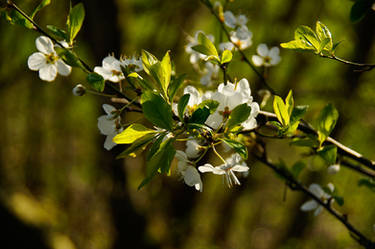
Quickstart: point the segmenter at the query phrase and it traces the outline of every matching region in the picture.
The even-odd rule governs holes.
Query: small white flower
[[[309,189],[316,197],[320,199],[325,203],[326,203],[331,196],[322,189],[320,185],[314,183],[309,186]],[[315,217],[316,216],[321,212],[323,208],[319,203],[314,200],[310,200],[306,202],[300,207],[301,211],[306,211],[304,212],[315,210],[314,213]],[[331,183],[330,183],[327,186],[333,193],[334,189],[334,185]]]
[[[178,165],[177,165],[179,173],[181,174],[184,180],[185,184],[186,184],[191,187],[194,186],[196,190],[202,192],[203,190],[203,185],[200,176],[199,172],[197,170],[188,159],[188,158],[185,152],[178,150],[176,152],[176,156],[175,156],[178,160]]]
[[[220,43],[219,46],[219,50],[222,51],[227,50],[231,51],[235,49],[235,47],[233,43],[231,42],[222,42],[224,43]]]
[[[98,118],[98,127],[100,131],[102,134],[107,136],[104,144],[104,148],[108,150],[111,150],[114,146],[118,145],[112,141],[115,136],[123,130],[123,129],[120,124],[121,120],[120,116],[117,115],[117,110],[116,108],[112,106],[107,104],[103,104],[103,108],[107,115],[103,115]]]
[[[340,170],[340,164],[333,164],[335,165],[330,165],[327,169],[328,174],[329,174],[333,175],[338,173]]]
[[[279,48],[277,47],[273,47],[269,50],[266,44],[259,44],[257,48],[257,51],[258,55],[253,55],[252,58],[253,63],[257,66],[263,66],[268,67],[276,65],[281,61],[281,57],[279,55]]]
[[[195,87],[191,86],[187,86],[184,90],[184,94],[189,94],[190,96],[189,100],[187,105],[188,109],[193,110],[198,105],[202,102],[202,97],[198,90]]]
[[[105,57],[102,62],[102,67],[98,66],[94,68],[94,72],[98,73],[100,75],[106,80],[116,83],[117,82],[119,82],[125,78],[123,74],[121,69],[122,63],[117,59],[113,56],[109,55],[110,56]]]
[[[246,26],[240,26],[242,27],[238,27],[236,31],[233,31],[229,34],[231,34],[231,41],[241,50],[243,50],[251,46],[252,44],[252,37],[253,35],[251,31],[250,32]]]
[[[45,36],[41,36],[36,39],[36,46],[39,52],[33,53],[28,59],[28,66],[31,70],[35,71],[39,71],[39,76],[42,80],[51,82],[55,79],[58,73],[64,76],[68,76],[71,72],[71,67],[65,64],[63,60],[58,56],[54,48],[54,45],[50,38]]]
[[[246,16],[244,15],[238,15],[237,17],[230,11],[225,11],[224,14],[224,22],[227,26],[231,28],[235,28],[237,26],[241,26],[246,25],[246,24],[248,20]]]
[[[141,58],[137,58],[134,56],[130,58],[125,58],[121,60],[121,61],[125,67],[127,67],[131,69],[131,71],[139,72],[143,70],[143,65],[142,60]]]
[[[203,70],[204,75],[201,77],[200,81],[202,85],[204,85],[208,86],[212,83],[212,79],[214,79],[218,77],[219,69],[220,69],[219,66],[210,62],[206,62],[205,65],[204,72]]]
[[[203,173],[210,172],[214,174],[220,175],[224,175],[227,183],[230,188],[234,185],[240,185],[240,182],[234,173],[235,172],[247,172],[250,168],[243,162],[241,157],[237,154],[233,154],[231,157],[226,159],[226,163],[219,166],[215,167],[210,164],[206,164],[202,166],[198,167],[198,170]]]
[[[86,88],[81,84],[77,84],[73,89],[72,91],[73,95],[78,96],[83,96],[85,94],[86,90]]]
[[[188,158],[197,158],[202,152],[203,147],[199,144],[197,140],[193,139],[186,141],[186,149],[185,151]]]

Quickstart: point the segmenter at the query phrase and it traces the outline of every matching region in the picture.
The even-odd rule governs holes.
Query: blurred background
[[[38,34],[18,26],[12,26],[0,20],[0,112],[2,116],[0,135],[0,218],[4,229],[0,235],[0,248],[100,249],[121,248],[146,249],[180,249],[251,248],[257,249],[360,248],[343,226],[324,211],[318,217],[299,211],[300,205],[308,199],[300,193],[288,192],[284,201],[284,184],[272,171],[250,158],[247,164],[251,167],[249,177],[241,179],[242,185],[229,190],[220,177],[203,174],[204,192],[200,193],[184,184],[173,170],[172,177],[158,177],[142,190],[136,190],[144,174],[144,160],[142,156],[133,159],[115,160],[115,156],[124,148],[119,145],[109,152],[103,149],[104,138],[97,129],[97,118],[104,113],[101,106],[106,100],[93,96],[74,97],[71,92],[74,85],[85,82],[85,74],[76,69],[69,78],[58,77],[54,83],[41,82],[36,73],[27,69],[27,57],[36,51],[34,42]],[[91,66],[100,65],[103,58],[110,53],[130,55],[139,54],[141,49],[146,49],[160,58],[167,50],[171,51],[178,73],[187,73],[190,80],[198,80],[184,50],[188,35],[193,36],[198,29],[219,36],[219,30],[216,21],[198,0],[85,0],[86,20],[78,38],[77,51]],[[353,72],[351,67],[308,54],[281,49],[282,62],[270,70],[267,81],[280,93],[286,94],[292,87],[297,104],[306,104],[310,106],[306,119],[312,122],[325,103],[332,102],[341,114],[333,136],[368,157],[375,160],[375,71],[363,73]],[[313,26],[318,19],[329,27],[335,41],[343,41],[336,52],[338,56],[354,61],[375,63],[375,12],[371,12],[357,24],[350,23],[349,14],[353,2],[348,0],[274,0],[254,1],[236,0],[228,6],[236,14],[245,14],[249,17],[248,27],[253,33],[253,44],[245,53],[250,57],[260,42],[273,46],[293,39],[294,30],[301,24]],[[326,175],[326,166],[319,158],[303,158],[308,167],[301,175],[305,185],[315,182],[325,185],[331,181],[345,198],[345,205],[337,209],[348,215],[351,222],[370,238],[375,239],[372,227],[375,222],[375,193],[357,186],[359,175],[344,168],[335,176]],[[50,23],[63,29],[69,4],[68,0],[55,2],[41,11],[36,20],[43,27]],[[287,141],[266,141],[271,158],[277,162],[281,157],[289,165],[297,161],[305,151],[291,147]],[[237,61],[229,67],[230,74],[239,78],[245,77],[249,80],[255,99],[260,86],[255,74],[236,56]],[[39,1],[14,1],[29,14]],[[128,115],[126,121],[131,122],[135,117]],[[264,109],[272,110],[270,103]]]

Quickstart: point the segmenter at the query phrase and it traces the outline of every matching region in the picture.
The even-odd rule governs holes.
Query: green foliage
[[[140,150],[144,150],[148,144],[152,142],[152,141],[155,137],[155,134],[150,133],[140,138],[135,141],[121,153],[115,158],[118,159],[119,159],[134,155],[134,153]]]
[[[68,38],[66,31],[55,26],[51,25],[47,25],[47,29],[56,37],[63,40],[67,40]]]
[[[210,60],[211,60],[217,63],[220,63],[221,59],[220,61],[219,56],[215,46],[214,45],[208,38],[206,38],[208,37],[201,32],[198,35],[198,45],[193,46],[192,49],[198,52],[207,56],[209,56],[205,59]],[[230,56],[227,52],[226,55],[226,61]]]
[[[291,167],[290,171],[294,178],[296,179],[298,178],[300,174],[306,166],[305,162],[299,161],[297,162]]]
[[[168,88],[168,95],[170,102],[173,102],[173,100],[178,90],[179,90],[183,83],[186,77],[186,74],[183,74],[177,77],[172,77],[171,81]]]
[[[143,113],[146,119],[150,121],[155,126],[169,130],[171,130],[173,125],[172,112],[171,107],[161,96],[154,93],[150,91],[145,91],[142,95],[141,102]]]
[[[71,46],[73,44],[74,40],[81,28],[85,17],[85,12],[84,7],[82,3],[80,3],[71,8],[70,9],[67,21],[68,39],[67,43],[68,42]]]
[[[105,83],[104,78],[100,75],[96,73],[89,73],[86,78],[88,83],[89,83],[92,88],[99,92],[103,92],[105,87]]]
[[[180,99],[178,103],[178,114],[181,121],[185,120],[184,119],[184,113],[185,111],[190,98],[190,94],[187,94],[183,95]]]
[[[208,117],[209,117],[210,113],[210,109],[205,106],[202,107],[198,108],[193,112],[193,113],[190,119],[189,118],[189,123],[202,124],[204,124]]]
[[[234,108],[228,118],[227,126],[229,130],[230,130],[236,126],[239,125],[245,121],[246,121],[249,116],[251,112],[251,107],[245,103],[240,105],[239,105]]]
[[[153,134],[157,132],[157,131],[147,128],[144,126],[140,124],[132,124],[123,131],[115,136],[112,141],[116,143],[117,144],[129,144],[133,143],[137,140],[149,134]]]
[[[13,25],[15,24],[20,25],[26,28],[30,29],[34,29],[34,25],[22,15],[18,12],[12,8],[1,8],[0,11],[0,17],[7,21],[8,22]]]
[[[303,117],[308,107],[306,106],[300,106],[294,107],[294,100],[292,90],[290,90],[284,102],[280,96],[274,96],[273,107],[275,113],[280,124],[276,122],[271,123],[276,126],[279,130],[279,135],[288,134],[293,134],[297,129],[299,124],[299,120]]]
[[[315,33],[310,27],[303,25],[299,26],[295,31],[294,40],[286,43],[280,43],[281,47],[289,49],[294,49],[304,51],[312,51],[318,54],[324,54],[333,55],[338,43],[334,45],[333,42],[331,33],[326,25],[317,20],[316,25]]]
[[[374,4],[374,1],[372,0],[356,0],[351,9],[350,14],[350,20],[353,22],[358,22],[362,20],[366,15],[368,13],[371,11],[372,4]]]
[[[218,101],[207,99],[209,100],[205,100],[201,102],[198,106],[198,108],[200,108],[207,107],[205,108],[209,109],[211,115],[212,114],[215,112],[219,105],[219,102]]]
[[[157,84],[157,88],[161,91],[165,99],[170,99],[166,96],[171,96],[168,93],[169,84],[171,80],[171,76],[172,68],[169,52],[166,53],[161,62],[153,55],[143,49],[142,54],[142,60],[145,72],[154,78]],[[177,82],[177,87],[173,90],[172,98],[178,89],[182,82]]]
[[[248,151],[246,146],[240,142],[238,142],[238,141],[226,138],[222,138],[221,140],[227,144],[229,146],[236,152],[245,160],[248,158]]]
[[[337,147],[333,145],[327,145],[317,150],[318,155],[326,161],[328,165],[332,165],[336,163],[337,153]]]
[[[233,56],[231,51],[227,50],[224,50],[222,53],[221,57],[220,64],[224,64],[229,63],[232,59]]]
[[[334,128],[338,119],[339,115],[338,111],[336,110],[332,104],[327,104],[320,113],[317,120],[317,123],[318,139],[321,147],[322,144],[330,134]]]
[[[42,0],[39,5],[35,8],[30,17],[33,19],[34,19],[35,15],[42,9],[51,3],[51,0]]]
[[[162,142],[161,142],[159,147],[146,163],[146,177],[141,183],[138,188],[139,189],[140,189],[149,183],[159,170],[162,173],[168,173],[169,170],[173,159],[176,152],[175,148],[173,146],[174,139],[170,138],[166,140]]]

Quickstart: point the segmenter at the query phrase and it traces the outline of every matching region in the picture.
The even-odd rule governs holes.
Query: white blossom
[[[246,24],[248,20],[246,16],[244,15],[238,15],[237,17],[230,11],[225,11],[224,14],[224,22],[227,26],[231,28],[235,28],[237,26],[242,26],[246,25]]]
[[[230,113],[235,107],[241,104],[247,103],[251,108],[251,112],[248,118],[242,125],[246,130],[249,130],[255,128],[257,124],[255,117],[259,114],[259,105],[255,102],[253,102],[253,97],[251,96],[251,92],[248,81],[245,79],[241,79],[236,85],[229,82],[225,85],[223,83],[218,86],[218,91],[212,94],[212,99],[218,101],[219,105],[216,111],[211,115],[207,118],[206,124],[215,129],[217,129],[223,121]]]
[[[196,158],[201,154],[203,150],[202,146],[198,143],[198,141],[192,138],[186,142],[186,149],[185,151],[188,158]]]
[[[323,190],[319,184],[316,184],[314,183],[309,186],[309,189],[316,197],[320,199],[325,203],[326,203],[331,196]],[[301,210],[306,212],[309,211],[315,210],[314,213],[315,217],[316,216],[321,212],[323,208],[317,201],[313,200],[310,200],[306,202],[300,207]],[[334,186],[331,182],[327,185],[331,192],[335,191],[334,190]]]
[[[77,84],[73,89],[72,91],[73,95],[78,96],[83,96],[85,94],[86,90],[86,88],[81,84]]]
[[[131,69],[131,71],[139,72],[143,70],[143,66],[142,59],[134,56],[133,56],[129,58],[125,58],[121,60],[123,66],[127,67]]]
[[[112,141],[115,136],[123,130],[123,129],[120,124],[121,120],[120,116],[117,114],[117,110],[116,108],[112,106],[107,104],[103,104],[103,108],[107,115],[103,115],[98,118],[98,127],[100,131],[102,134],[107,136],[104,144],[104,148],[108,150],[111,150],[114,146],[118,145]]]
[[[202,166],[198,167],[198,170],[203,173],[211,172],[211,173],[219,175],[224,175],[226,182],[230,188],[234,185],[240,185],[240,182],[234,173],[235,172],[246,172],[250,169],[249,168],[239,155],[235,153],[231,157],[226,159],[226,163],[215,167],[210,164],[206,164]]]
[[[252,37],[253,35],[251,31],[245,26],[240,26],[242,27],[238,27],[236,31],[233,31],[229,34],[231,34],[231,41],[241,50],[243,50],[251,46],[252,44]]]
[[[65,62],[59,57],[54,48],[54,45],[51,39],[45,36],[41,36],[36,39],[35,43],[37,48],[40,52],[33,53],[28,59],[28,68],[34,71],[39,71],[39,76],[42,80],[51,82],[56,79],[57,73],[64,76],[68,76],[71,72],[71,67],[65,64]]]
[[[219,66],[210,62],[206,62],[205,65],[204,72],[203,70],[203,75],[200,80],[201,84],[204,85],[208,86],[211,84],[212,80],[218,77],[219,69],[220,69]]]
[[[340,170],[340,164],[332,164],[334,165],[330,165],[327,169],[328,174],[329,174],[333,175],[338,173]]]
[[[224,43],[220,43],[219,46],[219,50],[222,51],[227,50],[231,51],[234,50],[235,47],[233,43],[231,42],[222,42]]]
[[[176,152],[176,156],[175,156],[178,160],[178,166],[177,164],[178,171],[182,176],[184,180],[185,184],[186,184],[191,187],[193,187],[194,186],[196,190],[202,192],[203,190],[203,184],[201,180],[200,175],[198,171],[188,159],[188,158],[185,152],[178,150]]]
[[[253,55],[252,58],[253,63],[257,66],[263,66],[268,67],[276,65],[281,61],[281,57],[279,55],[279,48],[277,47],[273,47],[269,50],[266,44],[259,44],[257,48],[257,51],[258,55]]]
[[[114,56],[110,55],[106,57],[105,57],[102,62],[102,67],[98,66],[94,68],[94,72],[98,73],[100,75],[106,80],[116,83],[117,82],[119,82],[125,78],[122,72],[121,67],[123,65],[120,60],[116,59]]]

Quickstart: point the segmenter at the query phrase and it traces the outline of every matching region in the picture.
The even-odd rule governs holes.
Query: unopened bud
[[[72,93],[76,96],[82,96],[86,93],[86,89],[83,85],[79,84],[78,84],[73,88]]]
[[[338,173],[340,170],[340,166],[339,164],[335,164],[330,166],[329,166],[327,170],[329,172],[327,173],[333,175]]]

